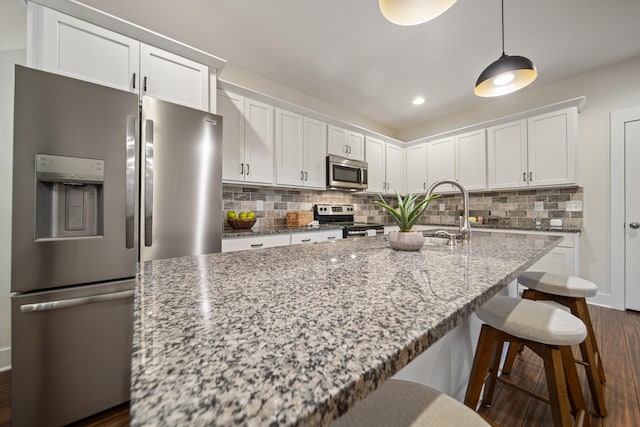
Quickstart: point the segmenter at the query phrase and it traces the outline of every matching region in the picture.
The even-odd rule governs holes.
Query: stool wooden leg
[[[508,375],[511,373],[517,354],[523,351],[524,347],[523,343],[510,342],[509,345],[507,355],[502,370],[502,375]]]
[[[588,364],[585,365],[588,382],[592,398],[596,411],[600,416],[605,417],[608,413],[605,400],[601,374],[598,366],[602,364],[597,350],[597,346],[585,299],[570,299],[569,304],[571,312],[582,320],[587,328],[587,337],[580,345],[582,359]]]
[[[469,383],[467,389],[464,402],[465,405],[476,411],[482,390],[496,344],[497,336],[497,331],[489,325],[484,324],[481,329],[477,347],[470,375]]]
[[[573,426],[573,420],[571,414],[571,408],[568,395],[561,351],[558,347],[553,347],[545,345],[538,345],[538,350],[543,359],[546,377],[554,424],[557,427],[561,426],[566,427]]]
[[[578,420],[581,416],[584,413],[582,425],[585,427],[590,427],[590,418],[587,414],[587,408],[580,382],[572,350],[570,346],[562,346],[560,349],[562,355],[563,365],[565,372],[569,400],[572,408],[572,412]]]
[[[601,356],[598,345],[597,340],[593,327],[587,304],[585,299],[577,299],[575,309],[576,313],[574,313],[574,308],[570,307],[573,314],[580,318],[584,322],[587,329],[587,339],[591,340],[593,350],[596,356],[596,360],[598,369],[598,375],[602,383],[606,383],[606,376],[605,374]]]
[[[498,339],[495,345],[491,363],[489,379],[485,386],[484,391],[482,402],[483,406],[491,406],[497,380],[497,375],[500,368],[500,361],[501,359],[505,341]]]

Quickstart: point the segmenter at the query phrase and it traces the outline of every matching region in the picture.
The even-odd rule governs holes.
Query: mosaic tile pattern
[[[264,426],[326,425],[416,357],[556,245],[561,238],[535,235],[478,232],[470,245],[427,245],[419,252],[392,251],[383,237],[353,238],[326,243],[158,260],[140,263],[136,288],[131,396],[131,426],[222,425]]]
[[[225,184],[223,188],[223,208],[225,212],[232,209],[237,212],[253,210],[256,214],[258,227],[286,226],[286,211],[311,210],[314,204],[323,203],[333,203],[354,204],[356,209],[355,221],[360,222],[391,224],[391,218],[384,210],[373,203],[379,196],[373,193],[352,193],[348,192],[242,186]],[[490,210],[494,216],[501,218],[501,222],[507,227],[528,229],[535,226],[535,218],[539,218],[543,227],[548,227],[550,218],[561,218],[565,227],[573,229],[581,229],[583,225],[583,212],[566,212],[565,207],[566,201],[583,201],[584,195],[581,187],[470,193],[470,210]],[[456,194],[444,196],[432,202],[428,210],[419,221],[419,224],[457,224],[458,210],[462,209],[462,197]],[[543,211],[534,211],[534,202],[543,202]],[[258,212],[256,203],[260,200],[264,202],[264,209]],[[387,200],[392,200],[394,196],[386,196]],[[440,204],[444,204],[444,210],[440,211]]]

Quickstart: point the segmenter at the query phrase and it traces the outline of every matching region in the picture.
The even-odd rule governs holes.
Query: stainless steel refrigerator
[[[134,287],[137,261],[220,251],[222,226],[221,117],[197,110],[138,95],[16,65],[15,85],[11,296],[12,300],[12,422],[14,426],[66,424],[129,400]]]

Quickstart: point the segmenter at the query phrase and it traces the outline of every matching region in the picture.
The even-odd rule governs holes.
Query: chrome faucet
[[[459,219],[459,230],[461,241],[468,244],[471,240],[471,229],[469,221],[469,194],[465,187],[457,181],[453,179],[443,179],[435,182],[427,189],[426,198],[430,197],[434,189],[443,184],[451,184],[458,188],[462,192],[463,200],[463,206],[464,216]]]

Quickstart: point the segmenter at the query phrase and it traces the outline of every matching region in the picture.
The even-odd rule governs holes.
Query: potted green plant
[[[419,201],[419,198],[424,194],[410,194],[403,196],[397,193],[396,194],[398,208],[394,208],[385,201],[384,197],[380,195],[381,201],[375,201],[374,203],[388,211],[394,221],[399,227],[400,231],[392,231],[389,235],[389,241],[392,248],[398,250],[416,251],[421,249],[424,243],[424,238],[421,232],[411,232],[411,229],[418,219],[426,210],[430,202],[441,196],[432,194]]]

